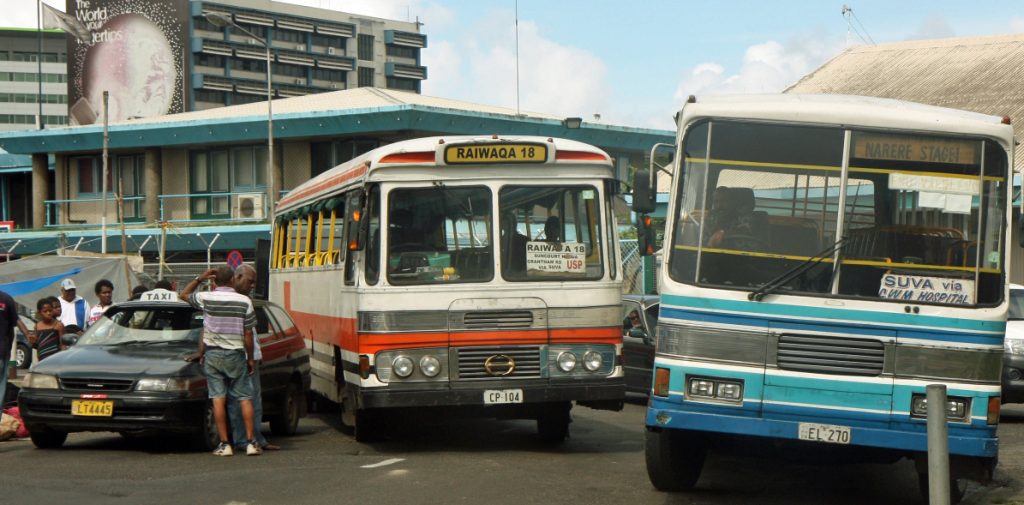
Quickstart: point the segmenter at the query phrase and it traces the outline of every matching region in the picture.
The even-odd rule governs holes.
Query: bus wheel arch
[[[538,435],[542,442],[549,444],[559,444],[565,441],[569,435],[569,425],[572,421],[570,413],[572,406],[572,402],[559,402],[545,405],[541,407],[537,415],[537,427]]]

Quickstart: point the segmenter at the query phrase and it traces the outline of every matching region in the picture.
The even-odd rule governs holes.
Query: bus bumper
[[[622,377],[589,381],[526,381],[476,382],[469,385],[455,383],[443,385],[443,390],[437,384],[403,385],[401,389],[391,386],[384,388],[361,388],[359,392],[359,408],[367,408],[470,406],[491,407],[486,401],[487,392],[506,390],[522,390],[522,404],[532,404],[573,401],[581,405],[608,410],[621,410],[625,397],[625,385]],[[495,406],[516,404],[503,403]]]
[[[862,446],[909,452],[927,452],[927,432],[920,429],[900,429],[911,425],[895,421],[886,426],[869,426],[852,419],[833,417],[796,420],[753,415],[749,411],[737,410],[733,415],[727,412],[728,407],[707,407],[695,402],[681,402],[675,398],[666,399],[652,396],[647,413],[645,423],[649,429],[677,429],[793,440],[800,440],[799,427],[802,422],[847,426],[852,429],[850,445]],[[998,439],[995,435],[995,426],[983,428],[958,427],[950,423],[949,436],[949,451],[951,455],[986,458],[996,458],[998,453]]]

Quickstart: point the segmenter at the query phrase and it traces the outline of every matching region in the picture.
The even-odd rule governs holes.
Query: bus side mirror
[[[349,201],[346,207],[348,209],[346,235],[347,250],[351,251],[358,251],[363,249],[365,241],[368,220],[365,213],[364,204],[365,200],[361,191],[349,197]]]
[[[653,182],[652,172],[646,168],[639,168],[634,172],[633,181],[632,210],[639,214],[644,214],[652,212],[656,209],[656,193]]]

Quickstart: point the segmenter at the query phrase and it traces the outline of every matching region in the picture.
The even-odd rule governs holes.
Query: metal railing
[[[102,197],[59,200],[45,200],[45,227],[93,227],[101,225],[103,201]],[[145,196],[129,196],[123,198],[124,202],[125,223],[138,223],[145,222],[144,207]],[[107,224],[121,224],[118,218],[117,201],[116,197],[107,197]]]
[[[270,213],[264,191],[246,192],[217,192],[159,195],[159,214],[156,221],[176,223],[230,221],[257,222],[265,221]],[[45,227],[77,227],[86,228],[100,226],[103,218],[102,205],[103,197],[90,197],[77,199],[45,200],[44,205],[46,210]],[[128,196],[123,199],[124,223],[146,223],[145,206],[146,196]],[[107,201],[107,225],[119,224],[116,198],[110,197]]]

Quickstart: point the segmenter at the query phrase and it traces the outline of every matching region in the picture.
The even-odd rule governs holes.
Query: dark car
[[[22,369],[26,369],[30,367],[33,361],[33,349],[26,335],[21,332],[20,328],[15,327],[16,341],[16,346],[13,351],[11,358],[15,363],[15,367]],[[28,329],[34,329],[35,321],[29,317],[24,315],[19,316]]]
[[[1024,403],[1024,286],[1012,284],[1010,288],[1010,296],[1009,313],[1004,342],[1002,382],[1002,403]]]
[[[660,301],[658,295],[624,295],[622,300],[623,312],[623,359],[626,387],[627,392],[640,393],[646,396],[650,393],[655,350],[655,333],[658,320]],[[639,319],[635,321],[629,318],[635,311]]]
[[[148,301],[127,302],[113,306],[68,349],[35,364],[26,377],[18,398],[23,420],[38,448],[54,448],[63,445],[69,432],[94,431],[113,431],[128,435],[179,434],[190,436],[198,448],[211,450],[220,442],[212,416],[212,405],[207,396],[207,383],[198,362],[185,362],[184,357],[196,350],[202,330],[203,314],[186,303],[175,300],[166,302]],[[261,379],[264,416],[275,435],[289,435],[295,432],[300,417],[305,414],[305,396],[310,384],[309,354],[301,334],[291,319],[281,307],[268,302],[255,301],[258,337],[263,355]]]

